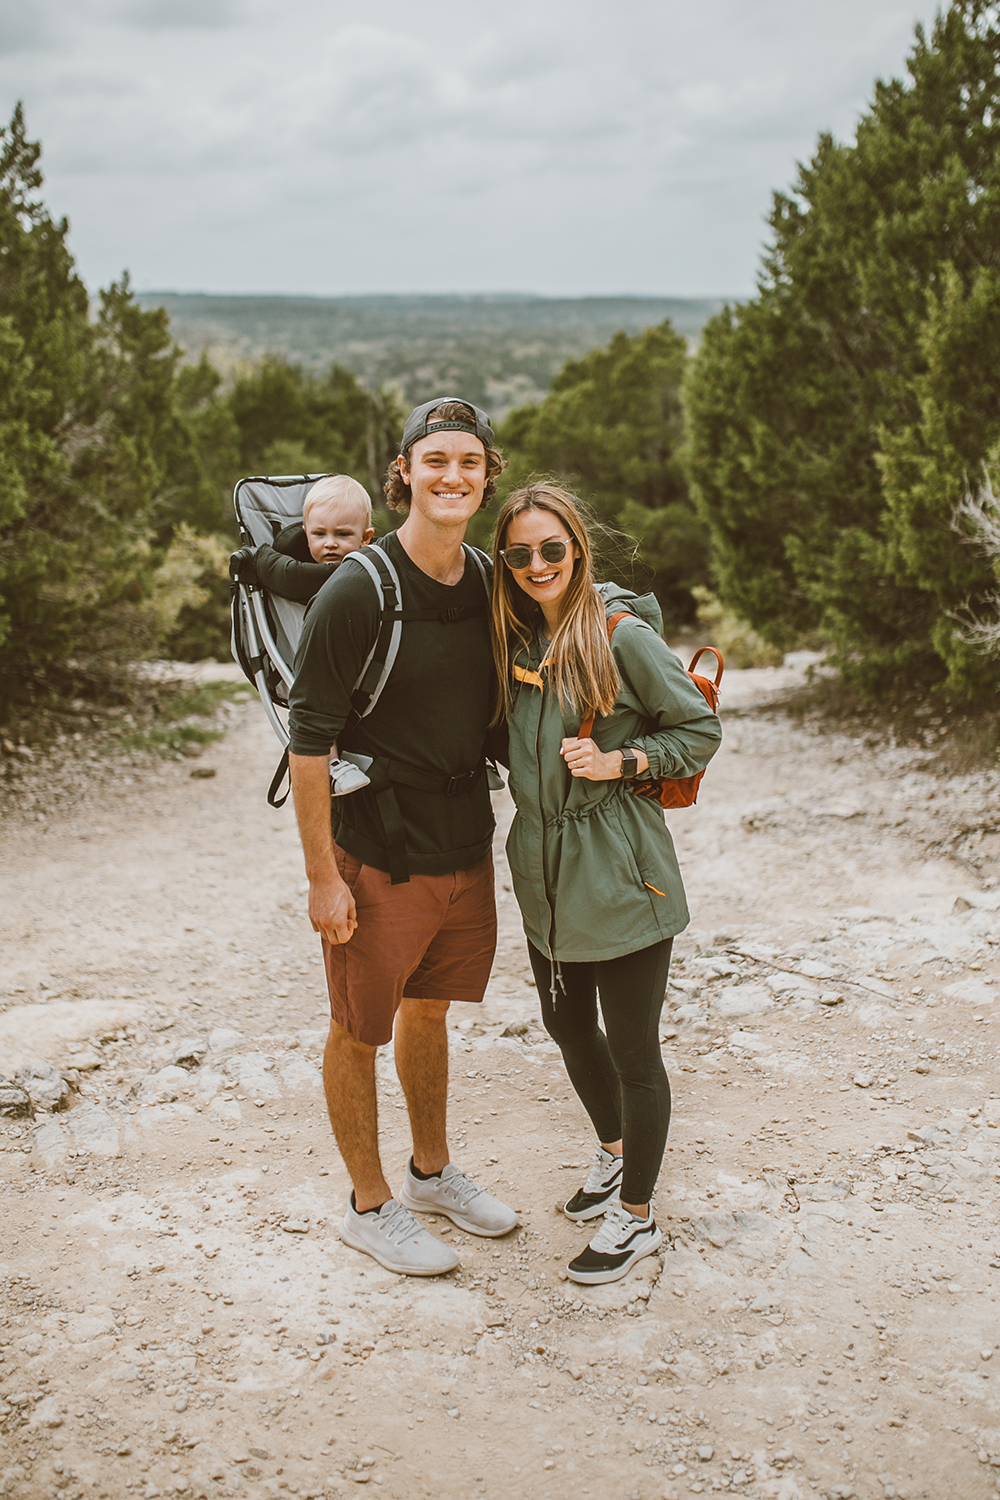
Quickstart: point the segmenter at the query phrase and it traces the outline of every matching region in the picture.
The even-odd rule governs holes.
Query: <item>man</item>
[[[434,1275],[455,1268],[454,1250],[421,1228],[411,1211],[444,1214],[471,1233],[497,1237],[516,1226],[515,1212],[483,1191],[450,1162],[446,1136],[448,1051],[446,1017],[451,1000],[482,1001],[495,950],[496,926],[491,850],[493,823],[484,759],[493,694],[486,583],[479,561],[462,547],[468,520],[488,501],[503,465],[487,416],[467,403],[444,397],[412,411],[385,487],[389,505],[409,512],[404,523],[375,547],[348,556],[309,607],[297,658],[290,719],[292,788],[310,888],[309,919],[322,937],[332,1018],[324,1061],[324,1083],[331,1124],[354,1187],[341,1230],[343,1240],[399,1274]],[[409,1114],[413,1149],[398,1202],[386,1181],[379,1154],[375,1073],[376,1050],[391,1039]],[[335,801],[332,827],[328,762],[337,749],[363,757],[372,786]],[[400,612],[391,571],[399,578]]]

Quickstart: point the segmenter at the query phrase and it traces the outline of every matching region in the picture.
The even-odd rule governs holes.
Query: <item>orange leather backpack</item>
[[[675,778],[666,777],[629,781],[628,786],[633,795],[654,800],[665,808],[687,807],[696,804],[698,788],[704,774],[704,770],[691,777]],[[706,699],[713,711],[717,710],[724,667],[723,657],[716,648],[706,646],[698,649],[692,658],[687,673]],[[714,681],[697,673],[693,670],[704,653],[711,653],[716,659],[717,669]],[[589,738],[593,732],[594,714],[589,714],[580,725],[579,738]],[[607,623],[609,642],[617,622],[631,615],[630,610],[609,616]]]

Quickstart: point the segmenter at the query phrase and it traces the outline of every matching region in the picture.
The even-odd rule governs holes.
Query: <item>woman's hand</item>
[[[561,741],[561,752],[573,776],[595,781],[614,780],[620,779],[623,753],[620,749],[605,753],[600,751],[591,738],[566,738]],[[636,748],[637,775],[641,775],[649,768],[649,759],[642,750]]]
[[[615,780],[620,778],[622,754],[619,750],[606,753],[601,752],[592,739],[566,738],[561,741],[561,752],[572,775],[594,781]]]

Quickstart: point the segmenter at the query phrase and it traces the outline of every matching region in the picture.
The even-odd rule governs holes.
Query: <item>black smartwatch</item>
[[[629,780],[635,778],[638,772],[638,761],[634,750],[630,748],[622,750],[621,775],[622,779]]]

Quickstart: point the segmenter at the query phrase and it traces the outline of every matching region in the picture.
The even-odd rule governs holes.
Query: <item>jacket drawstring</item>
[[[551,974],[550,993],[552,997],[553,1009],[557,1006],[558,988],[561,988],[564,995],[566,994],[565,985],[561,969],[561,962],[556,960],[550,953],[550,966]]]

